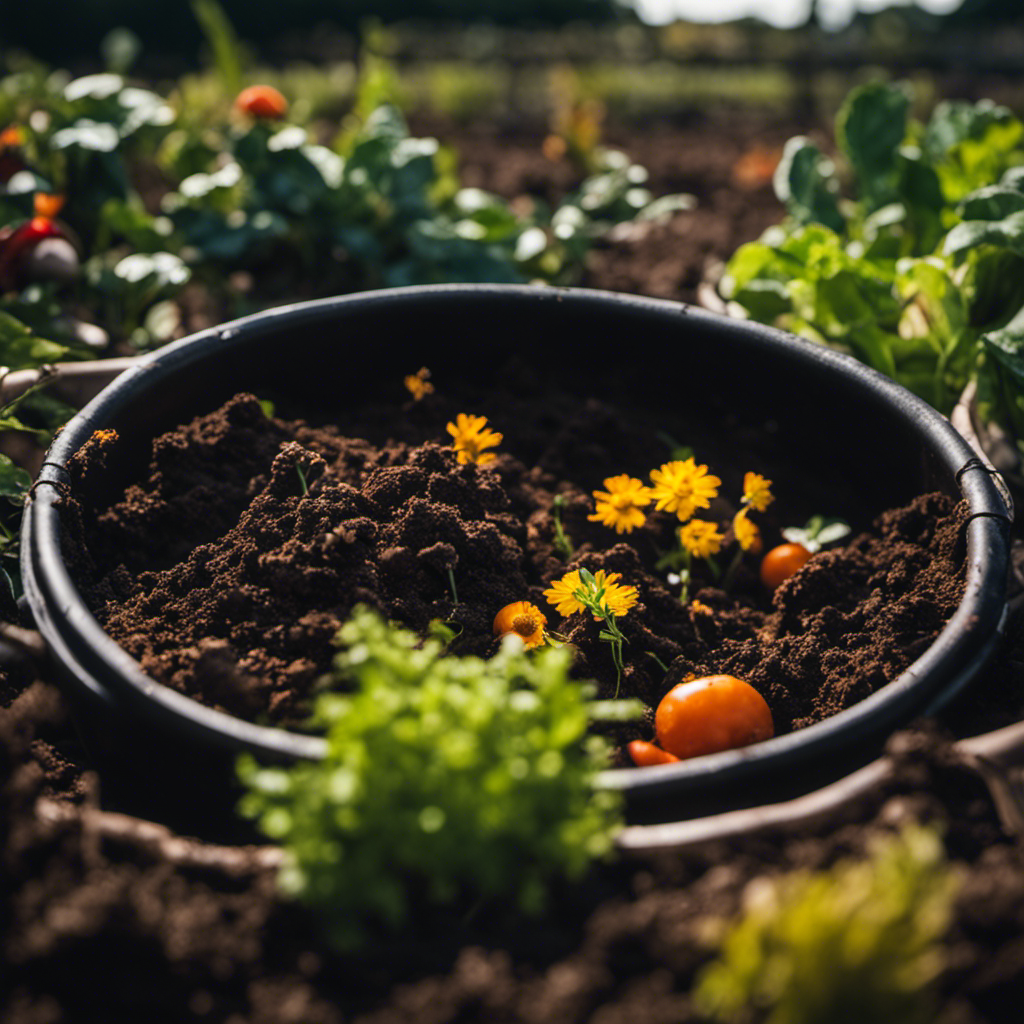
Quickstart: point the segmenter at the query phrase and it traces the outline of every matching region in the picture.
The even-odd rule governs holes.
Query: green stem
[[[304,471],[301,463],[296,463],[296,469],[301,483],[303,496],[307,496],[309,492],[309,489]]]
[[[741,546],[737,545],[737,549],[730,564],[727,569],[722,582],[722,589],[728,592],[734,580],[735,575],[742,560],[744,552]]]
[[[689,586],[692,573],[692,555],[687,548],[684,552],[684,572],[681,583],[680,602],[685,605],[689,603]]]
[[[448,567],[447,572],[453,599],[453,605],[458,606],[459,602],[453,571],[451,567]]]
[[[573,548],[571,541],[564,531],[561,516],[561,511],[565,504],[565,498],[561,495],[556,495],[553,501],[553,515],[555,527],[554,548],[566,561],[572,556]]]
[[[664,672],[668,673],[668,666],[654,652],[648,651],[643,652],[649,657],[655,661]]]

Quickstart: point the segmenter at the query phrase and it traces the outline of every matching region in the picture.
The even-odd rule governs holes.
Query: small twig
[[[35,660],[42,660],[46,654],[46,646],[41,635],[36,631],[23,628],[10,623],[0,621],[0,640],[7,643],[20,652]]]
[[[247,875],[254,871],[277,870],[283,862],[284,852],[280,847],[268,846],[233,847],[208,844],[198,840],[178,836],[162,825],[118,813],[65,803],[48,798],[41,798],[35,806],[39,819],[52,825],[79,821],[85,834],[127,843],[147,851],[152,855],[177,867],[217,870],[228,875]]]

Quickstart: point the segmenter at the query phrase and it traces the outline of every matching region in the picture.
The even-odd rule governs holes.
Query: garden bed
[[[661,1022],[700,1021],[689,994],[698,969],[713,956],[707,938],[764,880],[795,868],[826,868],[845,856],[863,857],[872,838],[912,822],[942,826],[947,856],[963,873],[937,987],[939,1011],[928,1018],[961,1024],[1017,1019],[1014,999],[1024,973],[1019,937],[1024,926],[1024,877],[1018,848],[1003,828],[981,779],[951,755],[948,736],[993,728],[1024,716],[1024,633],[1019,612],[1008,626],[1008,645],[971,691],[932,728],[901,734],[889,745],[899,767],[893,782],[792,836],[784,831],[658,855],[649,854],[595,870],[586,883],[559,889],[546,916],[534,920],[495,906],[468,922],[439,912],[397,942],[359,957],[339,957],[326,946],[312,917],[275,894],[273,848],[214,847],[115,815],[68,718],[65,700],[29,668],[12,663],[1,670],[0,918],[12,983],[1,1013],[14,1024],[75,1020],[136,1020],[157,1005],[166,1019],[261,1024],[464,1021]],[[763,226],[714,225],[714,205],[651,228],[646,244],[625,241],[596,253],[587,283],[690,299],[707,258],[724,258],[779,214],[764,186],[748,204],[765,212]],[[715,134],[706,125],[678,142],[708,161],[693,189],[702,198],[719,193],[739,144],[734,133]],[[216,524],[226,537],[250,498],[248,481],[263,474],[272,481],[272,459],[289,436],[250,409],[251,421],[264,435],[263,468],[236,477],[233,509]],[[886,518],[883,531],[942,538],[918,511]],[[154,589],[193,545],[216,545],[216,536],[193,535],[161,565],[149,567]],[[194,524],[166,506],[150,510],[166,537]],[[601,484],[597,468],[573,481],[579,491]],[[858,565],[878,541],[864,540],[849,546]],[[303,500],[297,474],[288,501],[316,505],[316,493]],[[748,589],[759,616],[776,614]],[[680,238],[701,236],[682,260]],[[478,635],[481,645],[493,642],[481,616]],[[137,538],[126,545],[129,563],[139,556]],[[132,498],[112,518],[127,520]],[[443,578],[431,600],[445,601]],[[295,431],[304,446],[312,435]],[[540,586],[540,572],[525,585]]]

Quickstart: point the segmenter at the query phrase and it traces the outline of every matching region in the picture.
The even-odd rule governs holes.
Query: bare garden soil
[[[653,450],[646,425],[595,403],[543,427],[495,409],[463,409],[442,389],[403,409],[391,443],[375,423],[316,426],[270,418],[246,395],[158,442],[150,473],[110,506],[81,510],[80,575],[91,580],[88,596],[110,630],[150,671],[169,684],[236,713],[293,723],[311,686],[329,664],[333,630],[358,598],[422,630],[434,616],[458,620],[465,653],[492,651],[491,619],[501,604],[529,597],[546,609],[539,591],[565,568],[552,549],[551,498],[563,492],[580,564],[620,573],[640,590],[641,603],[620,621],[629,640],[623,690],[649,701],[687,672],[732,671],[764,690],[782,732],[835,712],[901,671],[939,630],[959,598],[956,508],[937,495],[887,513],[840,550],[819,555],[771,600],[752,573],[741,574],[731,597],[706,584],[699,595],[712,615],[692,616],[652,566],[661,523],[631,542],[586,519],[590,490],[611,472],[641,472],[638,452]],[[30,662],[11,660],[0,668],[0,908],[6,986],[0,987],[0,1019],[13,1024],[153,1020],[280,1024],[483,1022],[686,1022],[699,1020],[688,995],[697,970],[709,959],[708,922],[735,914],[751,881],[863,854],[873,837],[913,821],[940,825],[949,857],[964,870],[938,988],[941,1022],[1017,1021],[1015,994],[1024,986],[1024,863],[980,778],[952,754],[949,740],[1024,717],[1024,631],[1018,611],[996,662],[942,719],[898,734],[888,748],[897,769],[890,781],[811,828],[622,859],[555,893],[548,914],[536,920],[490,905],[469,921],[434,912],[409,931],[354,958],[328,950],[311,915],[275,895],[273,847],[211,845],[117,813],[73,728],[65,699]],[[721,259],[779,216],[769,188],[734,181],[734,161],[754,144],[777,145],[791,128],[697,124],[610,136],[654,172],[654,191],[693,190],[701,206],[597,251],[585,284],[692,300],[709,260]],[[565,187],[536,144],[481,128],[459,140],[470,181],[513,195]],[[443,424],[460,410],[485,414],[507,435],[492,467],[458,466],[447,447]],[[586,618],[574,615],[563,627],[580,649],[579,671],[612,692],[615,673]],[[769,543],[788,522],[782,493],[763,523]],[[79,493],[88,496],[90,465],[110,453],[98,444],[77,467]],[[736,496],[736,475],[759,466],[714,466]],[[596,451],[568,442],[588,434],[616,440]],[[644,650],[672,665],[667,680]],[[455,606],[447,568],[460,588]]]
[[[858,701],[898,675],[929,645],[958,604],[963,582],[955,559],[960,526],[951,500],[934,494],[880,517],[875,528],[840,550],[822,552],[772,596],[761,584],[751,557],[726,594],[697,561],[694,571],[698,605],[684,604],[655,563],[673,544],[676,516],[654,513],[642,528],[623,536],[587,518],[594,506],[588,491],[624,467],[641,475],[645,459],[669,447],[613,407],[545,395],[531,410],[490,395],[491,424],[506,427],[500,455],[485,465],[459,465],[451,446],[438,443],[460,406],[440,391],[398,408],[384,432],[414,438],[375,445],[337,429],[269,419],[253,395],[238,395],[219,409],[157,439],[148,475],[109,508],[77,510],[94,583],[85,594],[108,632],[156,679],[204,702],[238,715],[292,725],[300,719],[318,679],[330,669],[336,631],[359,602],[425,636],[433,620],[447,621],[457,634],[450,653],[490,656],[498,649],[491,622],[505,604],[527,599],[548,614],[550,626],[576,646],[576,673],[598,681],[598,695],[640,697],[652,710],[671,687],[689,677],[726,673],[745,679],[766,696],[779,734],[813,723]],[[615,572],[638,591],[639,604],[620,620],[626,639],[622,686],[593,616],[579,612],[561,622],[542,592],[569,569]],[[116,440],[87,444],[72,466],[72,494],[90,491],[90,466],[116,456]],[[565,503],[564,526],[577,548],[568,562],[556,552],[552,503],[558,493]],[[617,741],[653,735],[649,720],[616,727]],[[737,509],[722,496],[705,515],[728,522]],[[775,515],[763,518],[767,544],[780,542]],[[540,451],[530,466],[507,453]]]

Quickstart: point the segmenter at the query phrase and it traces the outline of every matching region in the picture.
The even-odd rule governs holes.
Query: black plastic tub
[[[283,307],[196,334],[139,361],[72,419],[53,443],[28,505],[23,528],[22,567],[28,605],[61,678],[75,697],[83,736],[101,762],[114,761],[120,776],[181,794],[182,774],[198,780],[244,750],[275,758],[317,758],[324,750],[320,738],[253,724],[210,709],[152,680],[103,630],[84,603],[62,553],[61,497],[69,478],[64,465],[97,429],[114,428],[121,438],[104,484],[112,499],[145,468],[153,438],[245,389],[274,400],[280,413],[323,423],[348,403],[372,401],[379,385],[427,364],[437,379],[454,376],[483,390],[503,386],[505,357],[514,356],[583,398],[635,396],[651,408],[685,413],[688,443],[722,446],[724,436],[755,448],[766,439],[804,472],[792,497],[860,524],[924,492],[938,490],[967,501],[970,515],[965,527],[966,589],[959,609],[928,650],[901,675],[866,700],[819,724],[751,747],[655,768],[605,772],[603,784],[624,791],[632,821],[669,820],[789,797],[831,780],[874,757],[891,731],[953,698],[977,675],[1001,640],[1012,510],[1006,507],[989,471],[943,417],[896,384],[848,357],[751,322],[736,321],[676,303],[597,292],[513,286],[440,286],[369,293]]]

